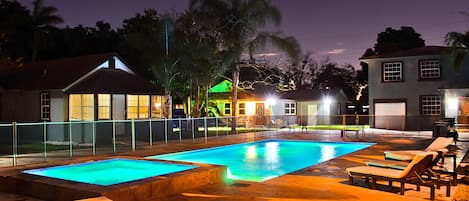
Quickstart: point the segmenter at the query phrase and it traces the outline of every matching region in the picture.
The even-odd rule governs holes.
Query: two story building
[[[434,122],[443,118],[455,118],[457,123],[468,123],[469,111],[469,60],[466,58],[461,67],[457,69],[450,64],[449,54],[446,54],[448,47],[434,46],[428,46],[417,48],[395,52],[387,54],[379,54],[360,58],[360,61],[368,64],[369,72],[368,76],[371,123],[371,127],[401,130],[414,130],[431,129]]]

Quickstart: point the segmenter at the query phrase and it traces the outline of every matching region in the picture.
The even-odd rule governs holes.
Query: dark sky
[[[365,49],[374,45],[378,33],[384,31],[386,27],[398,28],[402,26],[413,26],[417,32],[421,34],[427,45],[442,45],[446,33],[450,31],[457,31],[461,32],[469,30],[469,17],[458,13],[462,11],[469,13],[469,0],[271,0],[282,12],[283,20],[280,29],[287,35],[291,35],[297,38],[301,45],[304,52],[313,52],[318,58],[328,56],[340,63],[348,63],[358,66],[358,59],[363,53]],[[145,8],[154,8],[159,11],[183,11],[188,6],[188,0],[45,0],[46,5],[53,5],[57,7],[66,24],[73,26],[80,24],[92,26],[99,20],[110,22],[114,27],[120,27],[123,19],[131,17]],[[24,5],[31,5],[32,0],[19,0]]]

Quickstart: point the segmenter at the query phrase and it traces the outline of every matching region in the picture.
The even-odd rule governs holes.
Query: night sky
[[[446,33],[452,31],[464,32],[469,29],[469,17],[458,13],[462,11],[469,13],[469,0],[271,0],[282,12],[283,20],[280,29],[287,35],[291,35],[297,38],[301,45],[304,52],[313,52],[318,58],[328,56],[339,63],[349,63],[358,67],[358,59],[363,53],[365,49],[374,45],[378,33],[384,31],[386,27],[400,28],[402,26],[412,26],[417,32],[421,34],[427,45],[442,45]],[[57,0],[45,0],[45,4],[56,6],[67,25],[74,26],[80,24],[92,26],[100,19],[109,22],[115,27],[120,27],[123,19],[133,16],[138,12],[142,12],[144,8],[153,8],[161,12],[170,11],[183,11],[188,6],[188,0]],[[22,4],[30,7],[32,0],[19,0]]]

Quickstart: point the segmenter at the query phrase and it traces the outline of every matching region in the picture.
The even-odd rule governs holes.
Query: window
[[[94,120],[94,95],[92,94],[70,94],[69,99],[69,119],[72,120],[83,120],[87,121]]]
[[[149,111],[150,105],[149,107],[150,101],[150,96],[146,95],[127,95],[127,119],[140,119],[149,118]]]
[[[109,94],[98,94],[98,119],[102,120],[106,120],[111,119],[111,95]]]
[[[423,79],[436,79],[440,78],[440,65],[439,60],[424,60],[419,62],[420,78]]]
[[[391,82],[402,81],[402,62],[391,62],[387,63],[384,63],[383,66],[383,81],[386,82]]]
[[[40,93],[41,112],[41,120],[45,121],[49,121],[50,119],[50,94],[46,92],[42,93]]]
[[[294,114],[292,115],[296,114],[296,110],[295,103],[285,103],[285,114]]]
[[[231,113],[231,104],[229,103],[225,103],[224,106],[224,114],[226,115],[230,115]]]
[[[245,115],[245,103],[240,103],[239,106],[239,114],[241,115]]]
[[[442,100],[441,96],[436,96],[433,95],[429,96],[422,96],[421,99],[421,111],[423,115],[439,115],[441,114],[442,104],[441,106],[442,101],[440,100]]]
[[[163,97],[161,96],[151,96],[151,118],[163,118],[163,111],[162,107],[164,103],[163,102]]]

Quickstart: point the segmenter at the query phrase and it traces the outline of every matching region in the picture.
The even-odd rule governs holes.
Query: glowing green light
[[[233,88],[233,85],[231,81],[225,80],[221,82],[209,89],[209,93],[222,93],[231,92]]]

